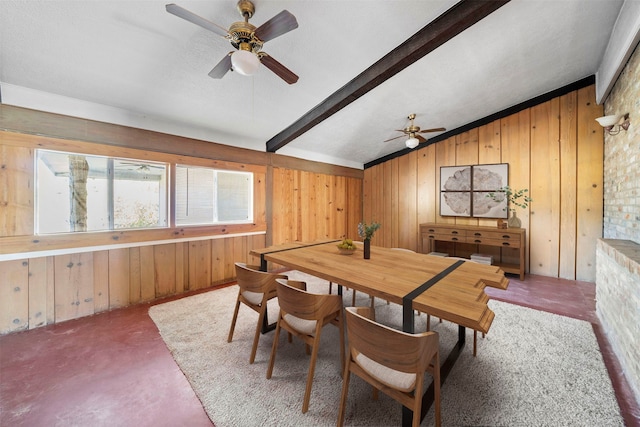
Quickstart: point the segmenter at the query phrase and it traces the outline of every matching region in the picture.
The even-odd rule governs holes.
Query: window
[[[177,165],[176,170],[176,225],[248,223],[253,221],[253,174],[248,172],[239,172],[197,167],[192,167]]]
[[[36,157],[36,233],[43,234],[54,233],[166,227],[168,223],[167,212],[167,165],[163,163],[41,150],[37,150]]]

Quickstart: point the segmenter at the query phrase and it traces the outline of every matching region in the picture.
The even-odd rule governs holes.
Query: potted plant
[[[364,245],[364,259],[370,259],[370,241],[376,231],[380,228],[380,223],[374,222],[369,225],[363,222],[358,224],[358,235],[363,239]]]
[[[523,189],[517,190],[513,189],[509,186],[503,186],[495,192],[488,193],[486,197],[488,197],[499,203],[503,202],[506,198],[508,205],[502,210],[509,210],[512,214],[508,219],[507,223],[510,228],[521,228],[521,221],[516,214],[516,208],[519,207],[525,209],[527,208],[529,203],[533,201],[533,199],[527,195],[528,189]]]

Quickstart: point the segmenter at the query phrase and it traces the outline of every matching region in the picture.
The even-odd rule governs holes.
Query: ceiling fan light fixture
[[[260,61],[257,55],[252,52],[245,50],[238,50],[231,55],[232,69],[240,74],[247,76],[252,76],[257,70],[260,64]]]
[[[405,143],[408,148],[412,149],[418,146],[419,145],[419,141],[416,137],[412,136],[408,139],[407,139]]]

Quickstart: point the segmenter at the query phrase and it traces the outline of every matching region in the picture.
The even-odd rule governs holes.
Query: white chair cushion
[[[316,320],[308,320],[299,318],[295,316],[289,314],[285,314],[283,318],[289,325],[299,332],[305,334],[313,336],[315,335],[315,333],[317,322]]]
[[[356,363],[367,373],[386,385],[399,390],[407,392],[411,391],[415,388],[416,374],[407,373],[392,369],[380,364],[360,353],[359,353],[355,359]]]
[[[249,291],[245,291],[243,292],[242,293],[243,297],[252,304],[257,305],[258,305],[262,302],[263,294],[264,293],[258,293]]]

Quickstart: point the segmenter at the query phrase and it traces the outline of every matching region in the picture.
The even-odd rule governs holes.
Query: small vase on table
[[[364,259],[370,259],[370,239],[364,239],[363,244],[364,242]]]

